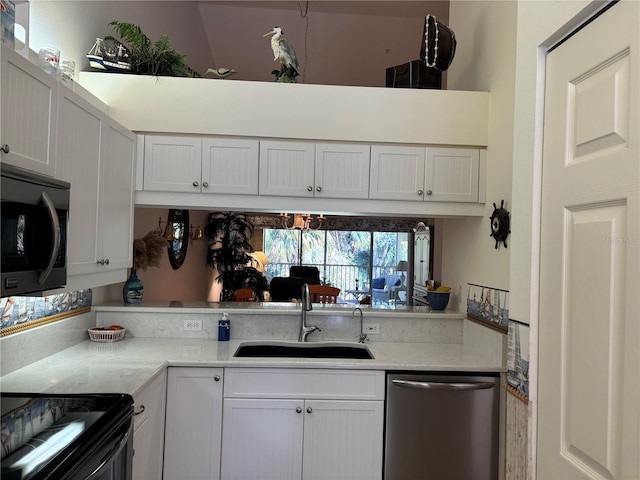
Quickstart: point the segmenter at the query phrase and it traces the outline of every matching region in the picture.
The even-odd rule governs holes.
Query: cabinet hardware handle
[[[96,262],[96,263],[100,265],[104,265],[105,264],[105,260],[103,259],[101,259]]]
[[[302,408],[301,407],[297,407],[295,411],[297,412],[295,413],[299,413],[298,414],[302,412]]]
[[[432,190],[427,190],[426,194],[428,195],[432,195],[433,191],[432,193]]]
[[[307,407],[306,412],[307,410],[307,413],[311,414],[313,410],[311,407]]]
[[[6,154],[10,152],[10,148],[8,144],[3,144],[0,148],[1,151]]]
[[[195,187],[198,187],[199,183],[196,181],[195,181],[191,184]]]
[[[307,191],[311,192],[312,190],[313,192],[313,187],[309,185],[308,187],[307,185]]]
[[[399,387],[446,390],[477,390],[494,388],[495,384],[491,382],[461,383],[437,382],[426,381],[428,382],[411,381],[407,380],[393,379],[392,384]]]
[[[320,186],[319,185],[316,189],[317,192],[321,192],[322,191],[322,187]]]
[[[141,403],[140,408],[137,412],[135,410],[133,414],[135,416],[142,414],[144,412],[146,408],[144,404],[142,404]]]
[[[109,258],[105,259],[104,263],[106,264],[104,265],[109,265],[109,259],[107,259]]]
[[[202,186],[205,188],[208,188],[209,184],[208,186],[208,182],[203,182]]]
[[[417,193],[417,195],[422,196],[423,194],[423,190],[418,190]]]
[[[220,377],[219,375],[215,375],[214,377],[214,381],[216,382],[220,381]]]

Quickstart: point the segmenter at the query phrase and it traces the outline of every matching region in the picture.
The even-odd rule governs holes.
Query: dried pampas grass
[[[162,255],[164,250],[167,246],[167,240],[159,236],[155,230],[148,232],[143,238],[134,239],[133,246],[133,254],[134,262],[133,267],[137,270],[145,271],[148,267],[159,267]]]

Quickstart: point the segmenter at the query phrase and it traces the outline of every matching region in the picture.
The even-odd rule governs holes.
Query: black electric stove
[[[0,393],[1,422],[1,479],[6,480],[20,479],[25,480],[73,480],[83,478],[125,480],[131,478],[133,397],[125,394],[95,394],[75,395],[6,393]]]

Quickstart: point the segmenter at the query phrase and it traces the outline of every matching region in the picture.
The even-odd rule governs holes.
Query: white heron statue
[[[282,37],[283,31],[279,26],[275,26],[272,30],[263,35],[263,38],[272,34],[271,45],[274,55],[274,61],[279,61],[281,65],[281,69],[278,75],[276,74],[278,81],[284,81],[295,82],[294,78],[299,75],[299,65],[295,51],[293,47],[286,39]]]

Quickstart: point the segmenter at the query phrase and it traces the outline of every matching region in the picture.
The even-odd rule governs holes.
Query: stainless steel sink
[[[245,342],[240,345],[234,354],[235,357],[272,357],[295,358],[324,358],[347,359],[374,359],[373,355],[367,346],[362,344],[333,342],[329,343],[325,342],[320,343],[284,342],[268,342]]]

